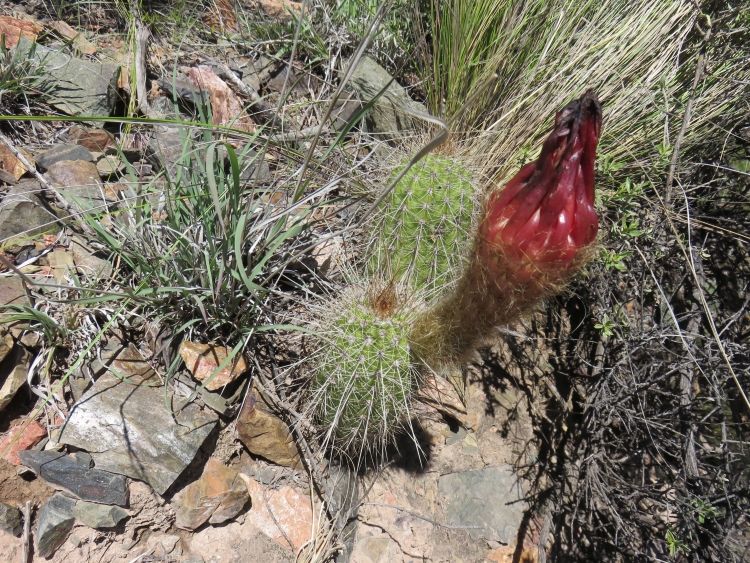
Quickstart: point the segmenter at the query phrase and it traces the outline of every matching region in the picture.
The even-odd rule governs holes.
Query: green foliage
[[[381,455],[397,431],[408,421],[411,396],[420,383],[419,373],[413,368],[408,341],[408,331],[412,318],[410,312],[397,310],[383,315],[377,311],[371,296],[363,292],[349,292],[330,305],[336,310],[322,331],[316,371],[312,386],[314,419],[326,430],[325,441],[357,459],[366,454]]]
[[[278,255],[281,248],[306,229],[306,212],[290,217],[290,210],[269,205],[267,191],[244,185],[240,178],[242,154],[237,155],[231,145],[212,141],[211,131],[206,130],[202,145],[187,134],[183,135],[183,152],[173,169],[174,175],[167,174],[165,188],[153,183],[138,192],[130,192],[131,206],[124,209],[110,223],[90,212],[87,219],[101,239],[125,265],[125,281],[139,288],[134,296],[145,300],[159,317],[182,330],[200,323],[198,331],[228,339],[266,328],[256,325],[263,301],[270,290],[272,277],[281,273],[283,264]],[[226,173],[221,148],[229,161],[230,174]]]
[[[614,320],[610,318],[606,313],[603,319],[601,322],[594,325],[594,328],[601,331],[602,335],[606,337],[611,337],[614,333],[614,329],[616,329],[617,325]]]
[[[679,537],[673,528],[669,528],[666,533],[666,539],[668,546],[670,555],[673,559],[679,554],[686,554],[690,552],[689,548],[683,540],[679,538]]]
[[[404,177],[396,186],[383,208],[380,224],[374,229],[375,237],[371,245],[374,250],[369,266],[372,273],[389,277],[415,288],[426,289],[448,285],[457,274],[465,256],[469,241],[474,199],[474,189],[470,182],[470,173],[456,161],[436,155],[428,155],[408,171]],[[400,172],[400,167],[393,175]]]
[[[14,325],[18,329],[41,333],[44,337],[46,342],[49,346],[53,346],[63,344],[70,335],[70,331],[56,320],[47,314],[35,308],[24,305],[7,305],[0,305],[0,321],[6,325]]]

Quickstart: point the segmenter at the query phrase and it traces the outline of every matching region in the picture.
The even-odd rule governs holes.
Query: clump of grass
[[[34,56],[36,49],[36,43],[32,43],[29,49],[7,49],[3,36],[0,40],[0,114],[10,115],[15,113],[14,109],[19,101],[30,94],[38,94],[42,93],[44,79],[44,66]]]
[[[265,328],[259,321],[265,300],[273,289],[275,277],[282,274],[283,264],[279,257],[280,249],[306,229],[309,206],[304,210],[289,208],[272,204],[270,191],[241,182],[241,163],[243,153],[238,154],[231,145],[212,140],[212,133],[206,130],[202,142],[195,141],[190,135],[184,133],[182,155],[174,165],[173,172],[163,175],[163,188],[155,181],[141,189],[131,187],[127,203],[113,218],[89,216],[89,223],[122,264],[125,279],[135,290],[131,295],[145,300],[153,314],[179,332],[189,331],[224,340],[234,340]],[[227,172],[223,153],[230,165]]]
[[[461,116],[456,126],[471,143],[473,152],[485,156],[482,173],[500,183],[521,165],[536,157],[545,131],[555,110],[590,88],[598,92],[606,113],[599,154],[623,163],[642,163],[650,158],[659,143],[669,146],[679,127],[679,120],[690,93],[680,65],[697,14],[690,3],[667,0],[626,2],[622,0],[575,2],[571,0],[534,0],[522,3],[488,0],[468,3],[455,0],[447,2],[432,2],[425,26],[432,35],[432,50],[425,66],[425,85],[431,110],[449,119],[459,115],[464,102],[485,86],[491,84]],[[688,150],[692,140],[706,138],[718,116],[742,110],[731,106],[729,92],[737,86],[729,79],[738,67],[729,63],[717,67],[712,77],[702,84],[702,93],[683,149]],[[479,139],[473,138],[476,131],[482,131]]]

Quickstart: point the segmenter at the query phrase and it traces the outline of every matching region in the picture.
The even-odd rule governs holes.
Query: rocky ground
[[[470,372],[467,408],[449,385],[435,380],[421,400],[420,445],[404,440],[395,464],[361,472],[355,488],[347,471],[322,462],[328,489],[343,500],[340,508],[360,503],[344,533],[345,544],[330,545],[331,525],[324,504],[290,430],[260,386],[250,382],[252,367],[239,358],[201,387],[232,350],[185,341],[178,348],[186,367],[165,388],[159,372],[160,335],[146,327],[113,326],[89,354],[83,341],[56,346],[43,331],[28,329],[28,322],[0,324],[0,557],[3,561],[164,562],[285,562],[336,554],[336,560],[356,563],[535,561],[541,524],[524,502],[530,485],[519,477],[518,468],[537,462],[526,397],[512,386],[501,388],[488,384],[479,365]],[[124,115],[138,93],[129,71],[134,51],[108,15],[89,5],[81,27],[72,18],[60,19],[41,4],[4,2],[0,8],[0,30],[9,49],[28,53],[33,39],[40,41],[30,58],[43,63],[43,98],[16,106],[27,114],[99,117],[99,122],[43,121],[4,123],[0,143],[0,254],[30,279],[48,287],[26,287],[15,270],[0,266],[0,305],[30,306],[40,302],[36,294],[57,295],[75,280],[110,280],[119,267],[77,220],[84,203],[107,213],[123,205],[135,190],[177,164],[181,148],[180,129],[173,123],[130,128],[106,119]],[[368,57],[361,63],[348,91],[326,124],[319,110],[275,116],[272,109],[288,77],[296,107],[318,100],[331,88],[320,76],[295,67],[289,78],[285,61],[225,44],[183,50],[161,37],[148,50],[147,97],[137,103],[143,116],[187,120],[199,94],[209,98],[215,125],[230,125],[250,133],[281,118],[291,138],[304,139],[311,128],[338,129],[391,80],[386,71]],[[379,105],[351,135],[406,131],[412,126],[392,109],[397,105],[421,106],[394,82]],[[287,170],[274,152],[243,170],[243,179],[272,184]],[[315,257],[314,268],[325,273],[347,261],[339,246],[329,246]],[[97,332],[96,317],[69,308],[71,328]],[[283,20],[287,17],[278,4],[262,2],[251,7]]]

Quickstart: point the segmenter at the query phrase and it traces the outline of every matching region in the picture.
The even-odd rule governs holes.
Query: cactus
[[[412,287],[428,290],[450,286],[466,257],[471,240],[470,233],[474,201],[474,189],[469,180],[471,174],[458,163],[450,159],[430,154],[410,169],[394,188],[379,215],[379,224],[372,229],[373,237],[369,246],[374,250],[368,264],[371,274],[390,277]],[[394,177],[402,169],[394,170]]]
[[[496,326],[513,322],[531,306],[559,289],[590,253],[589,248],[596,236],[599,223],[594,208],[594,159],[601,127],[602,111],[596,95],[590,90],[580,99],[570,103],[557,114],[554,129],[545,142],[539,158],[526,166],[511,180],[503,191],[493,194],[489,199],[475,238],[473,254],[468,267],[452,292],[431,309],[420,316],[411,331],[414,353],[434,370],[466,361],[475,348]]]
[[[421,377],[412,362],[408,340],[408,329],[414,317],[413,313],[399,304],[400,290],[391,284],[383,288],[371,282],[368,289],[350,288],[333,304],[320,332],[321,338],[317,355],[315,375],[313,382],[311,407],[317,422],[325,431],[324,441],[347,454],[360,459],[365,455],[382,455],[394,436],[409,421],[411,396],[420,384]]]

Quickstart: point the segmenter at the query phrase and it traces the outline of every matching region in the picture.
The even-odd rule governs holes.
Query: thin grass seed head
[[[469,246],[472,216],[474,205],[474,189],[470,181],[471,173],[457,161],[446,157],[430,154],[414,166],[395,187],[379,215],[379,222],[373,229],[371,247],[373,251],[368,265],[371,275],[389,277],[412,287],[427,288],[449,285],[461,267]],[[400,172],[403,165],[394,171],[394,176]]]

